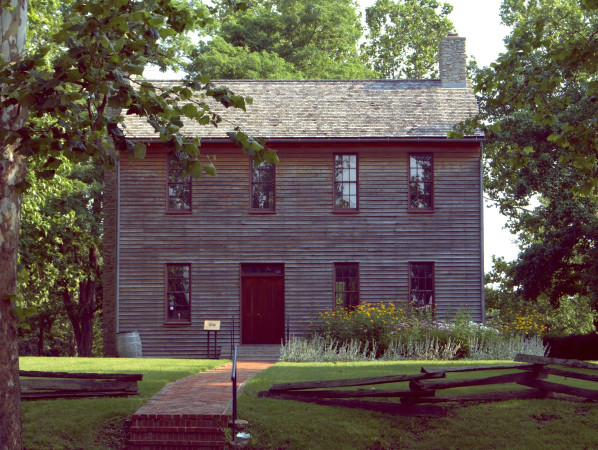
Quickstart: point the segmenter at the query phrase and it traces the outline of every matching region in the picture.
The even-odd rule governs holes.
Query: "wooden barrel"
[[[117,333],[117,352],[119,357],[137,358],[142,356],[142,346],[139,333],[138,331],[133,331],[129,332],[125,332]]]

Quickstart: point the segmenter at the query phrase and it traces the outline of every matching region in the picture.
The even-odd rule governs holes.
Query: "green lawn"
[[[497,448],[594,448],[598,449],[598,403],[556,400],[524,400],[449,407],[445,417],[432,419],[403,417],[359,410],[272,399],[258,398],[256,394],[276,383],[313,380],[418,373],[422,366],[497,364],[505,361],[428,362],[400,362],[328,363],[278,363],[249,381],[239,399],[238,417],[249,420],[251,436],[250,448],[269,449],[300,449]],[[28,358],[20,358],[21,370],[39,370],[81,372],[143,373],[139,397],[30,401],[23,402],[24,445],[28,449],[80,449],[123,448],[122,422],[168,382],[221,365],[227,361],[201,360],[79,358]],[[406,384],[382,385],[377,388],[405,388]],[[597,388],[596,383],[576,382],[579,386]],[[491,376],[500,372],[480,372],[477,376]],[[450,378],[474,376],[467,374],[449,374]],[[459,388],[458,392],[473,392],[474,388]],[[560,382],[563,377],[552,377]]]
[[[324,379],[347,378],[413,373],[418,373],[422,365],[470,365],[503,363],[495,361],[481,363],[476,361],[440,363],[406,362],[340,363],[279,363],[249,381],[239,401],[239,417],[250,421],[251,448],[308,449],[374,449],[415,448],[419,449],[462,448],[598,448],[598,403],[556,400],[517,400],[448,408],[446,416],[441,418],[410,418],[352,409],[281,400],[258,398],[257,393],[276,383]],[[445,394],[479,391],[480,387],[453,389]],[[380,386],[377,388],[405,388],[406,384]],[[472,374],[449,374],[450,378],[471,377]],[[493,371],[475,375],[480,376],[496,375],[501,372]],[[589,387],[588,381],[570,384]]]
[[[166,384],[172,381],[216,367],[229,361],[223,360],[153,359],[109,358],[66,358],[20,357],[20,370],[34,370],[64,372],[131,373],[143,373],[143,380],[138,383],[140,396],[107,398],[40,400],[22,402],[23,418],[23,441],[25,449],[90,449],[123,448],[122,423]]]

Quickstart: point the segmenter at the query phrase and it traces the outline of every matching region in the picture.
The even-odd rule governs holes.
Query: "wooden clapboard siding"
[[[202,146],[202,153],[215,156],[218,178],[206,177],[193,181],[193,210],[191,214],[166,214],[166,150],[156,147],[150,149],[143,161],[122,161],[120,166],[119,297],[119,331],[139,330],[145,356],[164,356],[195,357],[205,355],[207,342],[202,321],[210,319],[223,321],[218,343],[228,352],[231,317],[240,318],[240,263],[284,263],[285,313],[289,318],[291,334],[299,334],[320,311],[333,306],[333,262],[359,262],[361,302],[402,301],[408,297],[408,265],[410,261],[433,261],[435,265],[435,286],[437,309],[440,316],[451,315],[466,307],[474,319],[482,319],[480,144],[438,144],[333,145],[300,143],[275,146],[281,161],[276,170],[276,214],[253,214],[249,212],[249,160],[237,148],[227,144]],[[190,325],[164,325],[165,268],[166,263],[190,263],[192,270],[192,313]],[[408,153],[434,152],[434,175],[435,209],[433,213],[409,213],[407,206],[408,182]],[[359,212],[355,214],[336,214],[332,212],[333,190],[333,153],[357,153],[359,160]],[[237,321],[236,340],[241,335]]]

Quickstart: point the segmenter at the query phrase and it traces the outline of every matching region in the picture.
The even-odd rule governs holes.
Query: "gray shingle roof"
[[[247,107],[247,113],[231,107],[222,114],[226,120],[218,128],[186,122],[182,130],[183,134],[206,138],[223,137],[236,126],[251,135],[268,139],[309,138],[405,138],[444,137],[454,124],[477,113],[477,105],[471,88],[442,88],[440,80],[217,80],[213,84],[226,86],[236,94],[253,97],[253,104]],[[126,116],[126,135],[142,138],[158,137],[142,117]],[[174,82],[160,81],[154,85],[168,85]],[[213,108],[219,112],[225,108]]]

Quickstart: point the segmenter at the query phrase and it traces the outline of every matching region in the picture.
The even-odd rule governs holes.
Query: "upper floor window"
[[[168,173],[167,212],[176,213],[191,213],[192,199],[191,179],[189,174],[183,174],[183,167],[180,161],[173,155],[169,155],[167,159],[168,169]]]
[[[336,308],[345,308],[351,310],[355,308],[359,303],[359,267],[357,263],[334,263],[335,279],[335,304]]]
[[[358,210],[358,163],[356,154],[336,154],[334,158],[334,210],[342,212],[353,212]]]
[[[166,321],[170,323],[181,323],[190,322],[191,316],[191,289],[190,276],[191,268],[190,264],[166,264]]]
[[[409,298],[412,305],[418,308],[429,308],[434,309],[435,302],[434,297],[434,263],[430,262],[419,262],[415,263],[410,263],[409,274],[410,277],[409,282]]]
[[[409,208],[413,210],[432,210],[434,206],[433,203],[433,156],[429,153],[424,153],[420,154],[409,154]]]
[[[250,211],[255,212],[275,212],[275,165],[270,163],[263,162],[256,167],[251,161],[250,184],[250,190],[251,194],[250,205]]]

